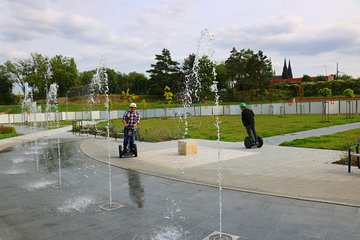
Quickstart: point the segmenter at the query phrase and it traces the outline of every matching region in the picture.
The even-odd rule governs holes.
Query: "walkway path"
[[[291,141],[297,139],[301,139],[314,136],[318,136],[331,134],[339,132],[347,131],[348,130],[360,128],[360,122],[357,122],[353,123],[322,128],[299,132],[270,137],[266,138],[264,138],[264,144],[274,145],[278,145],[286,141]]]

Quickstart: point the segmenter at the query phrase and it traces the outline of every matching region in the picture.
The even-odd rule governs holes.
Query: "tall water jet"
[[[207,57],[210,62],[211,67],[211,73],[212,85],[210,85],[210,90],[214,96],[215,112],[214,110],[215,120],[215,124],[217,135],[217,160],[218,164],[217,175],[219,194],[219,231],[212,234],[206,239],[214,239],[221,240],[234,239],[238,239],[238,237],[223,233],[222,230],[222,166],[221,157],[220,134],[220,126],[221,122],[219,118],[219,105],[220,97],[218,93],[218,82],[216,79],[216,72],[215,65],[216,67],[215,56],[215,52],[212,44],[215,39],[213,35],[211,35],[207,29],[201,30],[201,37],[198,43],[198,47],[197,56],[194,63],[193,68],[195,85],[196,85],[202,88],[206,87],[201,85],[199,73],[199,62],[202,57]],[[194,96],[198,97],[198,92],[194,92]]]
[[[199,40],[197,44],[197,52],[195,56],[194,55],[194,60],[192,68],[188,70],[189,71],[185,73],[185,86],[183,96],[183,103],[182,101],[183,108],[183,112],[182,116],[179,116],[184,118],[184,133],[183,137],[186,138],[188,134],[188,124],[187,119],[189,111],[189,109],[194,100],[198,101],[200,99],[198,94],[201,89],[201,81],[200,81],[198,72],[199,70],[199,57],[202,46],[203,39],[204,33],[203,35],[203,31]]]
[[[37,105],[35,101],[33,101],[33,95],[32,88],[30,87],[26,87],[25,90],[24,98],[22,102],[22,111],[24,115],[24,122],[28,123],[34,130],[34,132],[36,132],[37,126]],[[39,162],[37,150],[38,146],[37,141],[35,138],[35,142],[33,147],[32,148],[34,156],[36,159],[37,167],[37,171],[39,171]]]
[[[56,127],[59,132],[59,122],[57,118],[58,114],[58,107],[57,94],[58,86],[56,83],[52,83],[54,84],[51,84],[48,93],[47,91],[46,106],[47,118],[49,117],[49,113],[53,113],[55,114],[50,114],[50,116],[54,116],[53,122],[54,120],[56,123]],[[61,162],[60,145],[59,133],[58,131],[57,138],[57,142],[58,158],[58,162],[59,182],[59,186],[62,186],[61,166]],[[47,119],[46,118],[47,124],[49,119]]]
[[[110,104],[109,95],[108,76],[107,76],[105,60],[101,60],[99,68],[98,67],[94,76],[93,75],[92,83],[91,85],[94,92],[98,91],[97,90],[105,96],[105,100],[104,105],[106,112],[106,117],[107,123],[106,132],[108,159],[108,168],[109,176],[108,174],[109,182],[109,203],[101,206],[100,207],[105,210],[110,210],[108,211],[114,210],[123,206],[118,203],[116,203],[112,201],[112,185],[111,168],[110,145],[109,130],[110,132]]]
[[[88,106],[88,109],[90,113],[90,118],[92,122],[93,120],[93,118],[92,113],[94,105],[98,102],[97,96],[101,90],[101,78],[99,77],[98,68],[95,74],[92,79],[91,83],[89,85],[88,90],[87,88],[88,94],[87,102]]]

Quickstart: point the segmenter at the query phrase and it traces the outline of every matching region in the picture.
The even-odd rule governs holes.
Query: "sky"
[[[0,65],[8,60],[13,61],[30,58],[31,53],[40,53],[49,57],[60,55],[74,58],[79,71],[85,71],[97,68],[102,61],[108,67],[122,73],[139,72],[145,74],[155,62],[155,54],[161,54],[162,49],[166,48],[170,51],[172,58],[180,63],[192,53],[197,53],[199,48],[213,49],[212,59],[218,64],[228,58],[233,47],[238,50],[250,49],[256,52],[260,50],[271,59],[276,74],[281,75],[285,58],[291,61],[293,77],[301,77],[305,74],[312,76],[336,73],[336,65],[341,74],[346,74],[360,78],[360,0],[250,0],[78,0],[0,0]],[[199,43],[203,31],[208,31],[212,37],[212,41]]]

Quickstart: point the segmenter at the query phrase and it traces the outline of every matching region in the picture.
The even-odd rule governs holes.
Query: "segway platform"
[[[245,147],[249,149],[252,148],[256,148],[254,147],[261,148],[263,145],[263,139],[259,136],[258,135],[257,140],[258,144],[256,144],[252,141],[250,137],[246,137],[244,141],[244,143]]]
[[[119,145],[119,156],[120,158],[127,157],[137,157],[138,153],[137,150],[137,146],[134,141],[133,148],[131,149],[128,150],[130,151],[126,151],[124,150],[122,145]],[[130,140],[133,136],[134,133],[135,135],[135,129],[132,127],[128,127],[128,130],[126,136],[123,136],[127,138],[128,142],[130,142]]]
[[[128,157],[137,157],[138,153],[137,152],[137,147],[135,143],[132,150],[131,148],[129,151],[124,151],[123,147],[121,146],[123,145],[119,145],[119,158]]]

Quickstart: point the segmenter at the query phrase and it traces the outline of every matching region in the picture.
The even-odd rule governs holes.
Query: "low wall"
[[[292,114],[351,114],[355,115],[360,113],[360,100],[340,100],[336,101],[316,102],[295,102],[281,103],[251,104],[247,105],[258,115],[267,114],[267,115]],[[172,108],[150,109],[139,109],[141,118],[155,118],[178,117],[186,115],[187,116],[210,116],[218,114],[219,115],[240,115],[241,111],[238,105],[222,105],[220,106],[194,106],[187,108]],[[46,118],[50,121],[59,120],[91,120],[107,119],[108,115],[107,111],[85,111],[81,112],[74,112],[42,113],[30,114],[32,113],[12,114],[0,114],[0,123],[5,124],[31,122],[44,122]],[[125,111],[123,110],[114,110],[110,112],[110,119],[122,118]]]

